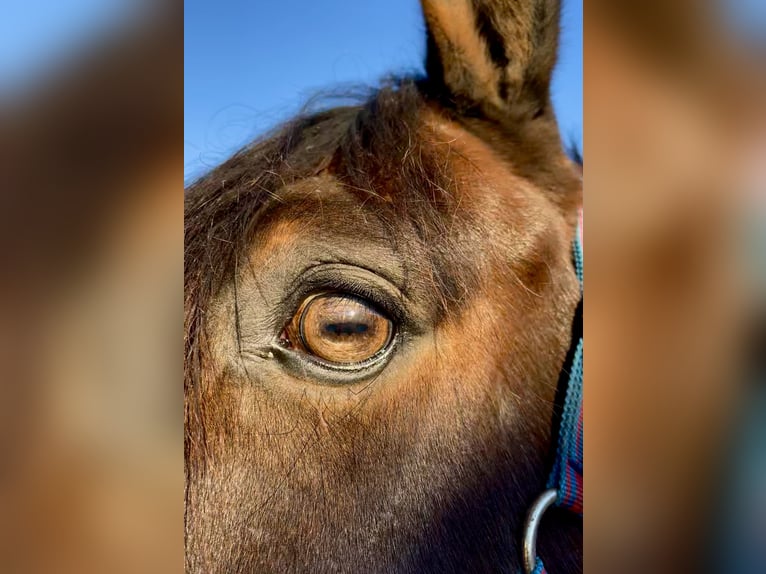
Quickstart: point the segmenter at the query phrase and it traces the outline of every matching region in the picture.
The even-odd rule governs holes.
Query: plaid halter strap
[[[583,342],[582,319],[583,303],[582,296],[583,274],[583,260],[580,225],[573,247],[573,257],[575,268],[581,287],[581,297],[573,322],[572,346],[567,355],[561,376],[566,378],[565,385],[566,392],[563,405],[563,410],[559,424],[555,460],[544,493],[535,500],[528,513],[524,535],[523,546],[524,570],[525,574],[547,574],[541,558],[537,556],[536,549],[537,532],[540,520],[546,509],[553,505],[564,508],[581,516],[583,515],[583,420],[582,403],[583,381]]]

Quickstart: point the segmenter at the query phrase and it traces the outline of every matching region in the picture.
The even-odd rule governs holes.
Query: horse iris
[[[364,362],[384,350],[389,343],[393,333],[392,322],[365,300],[348,294],[324,293],[308,298],[302,305],[287,330],[289,340],[300,343],[302,350],[328,362],[347,365]]]

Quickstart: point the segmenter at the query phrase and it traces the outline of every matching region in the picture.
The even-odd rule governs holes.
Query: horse
[[[187,572],[370,572],[520,572],[525,514],[546,483],[561,405],[561,374],[569,353],[582,293],[572,256],[582,198],[581,172],[564,150],[550,100],[550,78],[556,59],[560,6],[556,0],[422,0],[427,44],[424,75],[388,79],[362,102],[304,113],[242,150],[185,189],[184,357],[185,563]],[[582,519],[555,507],[541,519],[538,550],[550,572],[582,572]]]

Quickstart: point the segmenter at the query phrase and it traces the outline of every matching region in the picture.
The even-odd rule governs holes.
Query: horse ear
[[[421,0],[427,27],[427,45],[426,68],[428,85],[437,96],[455,106],[464,113],[477,109],[490,116],[511,114],[515,117],[530,118],[552,113],[549,94],[550,78],[556,59],[558,40],[560,4],[558,0]]]

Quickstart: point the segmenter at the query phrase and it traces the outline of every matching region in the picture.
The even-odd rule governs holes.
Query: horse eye
[[[305,300],[283,333],[282,338],[284,343],[331,363],[347,365],[365,362],[386,349],[393,336],[393,326],[392,321],[363,299],[351,295],[334,293],[325,293],[310,297]]]

